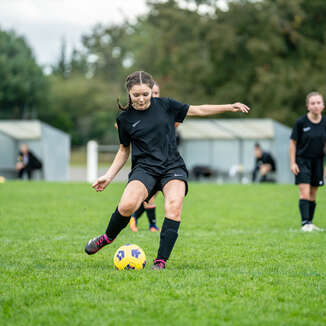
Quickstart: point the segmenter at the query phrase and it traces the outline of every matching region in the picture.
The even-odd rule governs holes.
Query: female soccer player
[[[308,110],[307,114],[300,117],[296,122],[293,128],[290,141],[290,167],[291,171],[295,176],[295,182],[298,186],[300,195],[299,204],[299,208],[301,216],[302,231],[310,232],[314,230],[321,230],[312,223],[316,204],[316,198],[318,187],[324,185],[323,176],[323,161],[326,139],[326,118],[321,115],[324,108],[324,103],[322,95],[317,92],[312,92],[307,95],[306,100],[306,105]]]
[[[178,236],[183,201],[188,189],[187,182],[188,171],[177,149],[175,133],[175,122],[183,122],[186,116],[207,116],[228,111],[248,113],[250,109],[246,105],[239,103],[224,105],[188,105],[169,98],[152,98],[152,89],[154,82],[150,74],[142,71],[137,71],[128,76],[126,80],[126,86],[129,97],[129,104],[124,108],[118,101],[119,108],[123,110],[117,119],[120,142],[120,147],[111,166],[105,174],[97,179],[93,186],[96,191],[103,191],[116,175],[128,159],[130,152],[130,143],[132,147],[132,169],[129,175],[129,179],[118,206],[112,215],[105,233],[90,240],[86,245],[85,250],[87,254],[94,254],[103,247],[113,242],[122,229],[126,227],[130,219],[131,214],[147,199],[151,198],[158,190],[162,190],[165,200],[165,216],[160,235],[160,242],[157,256],[154,261],[153,270],[164,270]]]
[[[133,232],[138,232],[138,229],[137,224],[138,220],[144,212],[145,210],[146,212],[149,223],[149,231],[152,232],[156,232],[160,231],[159,227],[156,224],[156,207],[155,200],[157,193],[152,196],[148,202],[144,201],[137,210],[137,211],[132,214],[130,220],[130,227]],[[157,82],[155,80],[152,89],[152,97],[160,97],[160,88]]]

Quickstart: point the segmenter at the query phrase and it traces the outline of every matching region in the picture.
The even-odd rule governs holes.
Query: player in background
[[[97,191],[102,191],[107,187],[127,161],[130,153],[130,143],[132,148],[132,169],[129,175],[129,180],[116,209],[113,213],[104,234],[89,240],[85,247],[85,252],[90,255],[95,253],[105,246],[112,243],[118,235],[128,224],[132,213],[136,211],[141,204],[159,190],[163,191],[165,216],[160,235],[160,242],[157,255],[153,266],[153,270],[163,270],[177,240],[183,202],[188,190],[187,178],[188,174],[185,164],[177,149],[175,133],[175,122],[182,123],[186,116],[209,116],[224,112],[239,112],[248,113],[250,109],[245,105],[241,103],[222,105],[188,105],[169,98],[152,98],[152,89],[154,82],[150,74],[142,71],[138,71],[129,75],[126,80],[126,86],[129,97],[129,104],[124,107],[117,103],[122,111],[117,119],[120,142],[120,147],[111,166],[105,174],[97,179],[92,186]]]
[[[132,214],[130,220],[130,224],[129,222],[130,227],[133,232],[138,232],[138,225],[137,227],[138,220],[142,215],[145,210],[149,223],[149,231],[152,232],[156,232],[160,231],[160,230],[156,223],[156,208],[155,199],[157,195],[157,193],[152,196],[148,202],[144,201],[137,210],[137,211]],[[160,88],[157,82],[155,81],[154,80],[154,85],[152,89],[152,97],[160,97]]]
[[[259,182],[274,182],[276,181],[268,177],[268,176],[271,172],[275,172],[276,170],[276,165],[275,160],[271,154],[265,151],[263,151],[259,143],[256,143],[254,147],[255,163],[255,165],[252,176],[252,181],[255,182],[258,174],[260,175]]]
[[[319,187],[324,185],[323,170],[323,159],[325,150],[326,136],[326,119],[322,114],[324,107],[324,103],[323,96],[317,92],[310,92],[306,98],[306,104],[308,113],[300,117],[294,125],[290,139],[290,167],[291,171],[295,176],[295,184],[298,185],[300,197],[299,202],[299,208],[301,216],[302,231],[309,232],[321,229],[314,225],[313,221],[316,204],[316,196]]]

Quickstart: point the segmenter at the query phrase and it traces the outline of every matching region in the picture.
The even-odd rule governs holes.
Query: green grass
[[[84,246],[87,241],[105,230],[109,216],[116,206],[123,189],[123,184],[112,184],[104,193],[96,193],[86,184],[69,183],[65,184],[34,182],[8,182],[0,185],[0,325],[204,325],[326,325],[326,260],[325,256],[326,232],[305,233],[299,232],[298,195],[296,187],[289,185],[236,185],[190,184],[190,192],[185,201],[179,238],[165,271],[159,272],[151,270],[151,262],[157,251],[159,234],[147,232],[147,217],[141,217],[139,233],[133,233],[127,228],[112,245],[93,256],[87,256],[84,252]],[[147,256],[148,266],[142,271],[116,271],[113,267],[113,254],[119,246],[127,243],[135,243],[143,248]],[[323,187],[319,194],[315,223],[319,226],[326,228],[325,212],[326,208],[325,191]],[[162,196],[158,196],[158,221],[162,222]]]

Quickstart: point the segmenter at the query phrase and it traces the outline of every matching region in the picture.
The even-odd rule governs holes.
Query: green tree
[[[73,145],[80,145],[84,144],[90,139],[95,139],[105,143],[117,143],[117,132],[114,127],[115,120],[118,113],[116,102],[117,87],[102,80],[94,78],[88,79],[82,75],[77,73],[65,79],[57,76],[52,76],[49,78],[50,88],[50,93],[48,109],[42,113],[41,118],[45,121],[56,127],[65,131],[71,135]]]
[[[123,23],[125,24],[107,26],[99,25],[95,26],[90,34],[83,36],[82,41],[89,64],[89,72],[92,76],[113,82],[121,84],[121,80],[125,74],[125,67],[129,65],[130,57],[130,46],[128,43],[131,31],[129,23]]]
[[[127,74],[136,70],[147,70],[160,83],[162,95],[171,97],[194,104],[203,103],[229,103],[235,101],[245,102],[253,108],[250,117],[270,117],[291,125],[298,116],[304,112],[305,96],[309,91],[316,90],[326,93],[326,82],[324,75],[326,64],[324,57],[326,51],[325,36],[326,24],[323,18],[326,13],[326,2],[321,0],[308,1],[300,0],[268,0],[254,1],[248,0],[228,1],[228,10],[222,10],[216,5],[217,1],[203,0],[188,0],[189,6],[181,6],[177,0],[162,1],[148,1],[149,11],[134,23],[106,26],[99,25],[83,38],[84,50],[76,51],[69,65],[70,74],[67,83],[54,82],[54,93],[60,108],[60,116],[64,117],[68,115],[68,111],[78,111],[83,102],[87,112],[81,112],[79,117],[74,113],[62,121],[67,124],[76,120],[77,129],[73,130],[68,125],[66,129],[79,134],[74,136],[75,143],[83,143],[91,134],[101,140],[107,139],[105,128],[106,122],[112,123],[114,114],[108,109],[102,111],[99,106],[92,106],[90,102],[98,100],[86,90],[94,83],[99,98],[106,99],[100,107],[106,107],[105,102],[115,107],[115,97],[125,93],[124,86],[124,79]],[[206,11],[199,10],[202,6],[210,9]],[[104,89],[110,89],[110,95],[106,94]],[[83,97],[82,91],[87,93],[87,98]],[[93,112],[92,120],[87,116]],[[72,89],[79,86],[79,92]],[[94,129],[89,126],[103,126]],[[75,96],[80,99],[72,100]]]
[[[0,118],[8,118],[15,119],[35,117],[40,113],[43,108],[44,100],[47,89],[46,79],[41,68],[37,64],[31,49],[26,42],[23,37],[17,36],[14,31],[6,31],[0,29],[0,114]]]

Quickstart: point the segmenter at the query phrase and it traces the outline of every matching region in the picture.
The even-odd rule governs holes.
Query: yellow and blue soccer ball
[[[138,245],[132,244],[126,244],[128,245],[121,246],[116,252],[114,256],[114,265],[117,270],[140,270],[145,268],[146,262],[146,257],[144,252]]]

